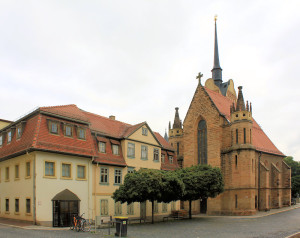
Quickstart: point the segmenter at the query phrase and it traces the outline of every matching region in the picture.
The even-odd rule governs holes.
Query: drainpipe
[[[32,202],[33,206],[32,211],[33,209],[33,224],[36,225],[36,166],[35,161],[36,163],[36,157],[34,153],[33,158],[33,163],[32,161],[33,166],[33,170],[32,174],[33,180],[33,200]],[[28,152],[28,149],[26,152],[26,156],[27,154],[30,158],[30,156]]]
[[[258,204],[258,210],[260,210],[260,164],[262,152],[260,152],[258,158],[258,202],[257,200]]]

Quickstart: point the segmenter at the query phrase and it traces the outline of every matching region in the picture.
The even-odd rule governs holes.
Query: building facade
[[[183,161],[182,166],[187,167],[198,164],[207,164],[221,168],[225,184],[225,191],[215,198],[194,202],[193,207],[194,213],[238,215],[253,215],[259,210],[267,210],[291,205],[291,172],[289,166],[282,160],[285,156],[270,140],[252,116],[252,104],[244,101],[242,87],[238,87],[238,98],[235,91],[233,79],[223,83],[222,76],[222,71],[219,60],[216,23],[215,26],[215,44],[214,65],[212,71],[212,78],[206,80],[205,85],[202,85],[201,80],[202,76],[199,72],[198,78],[199,82],[185,118],[183,124],[179,123],[178,108],[176,109],[173,127],[169,126],[169,140],[176,152],[178,145],[184,145],[180,149]]]
[[[173,170],[178,168],[177,159],[171,146],[159,133],[153,132],[146,122],[135,125],[131,125],[118,121],[112,116],[108,118],[81,110],[75,105],[64,105],[66,106],[42,107],[27,115],[17,121],[6,124],[0,131],[0,217],[22,220],[46,226],[69,226],[72,216],[84,213],[84,217],[93,220],[97,217],[122,215],[134,218],[151,216],[151,206],[149,202],[141,204],[137,203],[128,205],[114,202],[111,196],[123,181],[126,174],[142,168]],[[175,202],[168,204],[156,204],[155,209],[156,216],[166,216],[180,204]]]

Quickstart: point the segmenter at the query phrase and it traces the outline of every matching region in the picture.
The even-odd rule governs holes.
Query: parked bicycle
[[[91,226],[89,222],[89,221],[84,218],[83,217],[84,213],[80,216],[76,216],[74,215],[71,221],[70,228],[72,230],[76,230],[77,232],[81,231],[85,231],[89,232],[91,228]]]

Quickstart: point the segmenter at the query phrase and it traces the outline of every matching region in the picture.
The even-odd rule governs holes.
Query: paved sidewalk
[[[258,212],[256,215],[248,216],[212,216],[204,214],[193,215],[193,218],[204,218],[202,217],[209,218],[214,218],[218,217],[234,219],[245,219],[258,218],[268,216],[279,213],[295,209],[300,208],[300,203],[297,204],[289,207],[285,207],[277,209],[273,209],[271,210],[266,212],[262,211]],[[69,230],[69,227],[65,227],[61,228],[57,227],[49,227],[34,225],[30,223],[11,219],[1,218],[0,219],[0,225],[4,225],[14,227],[33,230]],[[161,220],[157,220],[154,222],[161,222]],[[167,221],[166,224],[168,223]]]

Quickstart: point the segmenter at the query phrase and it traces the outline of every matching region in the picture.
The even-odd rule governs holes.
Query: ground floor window
[[[18,213],[19,213],[19,199],[15,199],[15,212]]]
[[[130,215],[134,215],[134,203],[129,203],[131,204],[127,204],[127,214]]]
[[[5,199],[5,211],[8,212],[9,212],[9,199]]]
[[[107,199],[103,199],[101,200],[100,201],[100,205],[101,215],[103,216],[107,216],[108,214],[108,201]]]
[[[31,199],[26,199],[26,213],[29,213],[27,214],[31,213]]]

